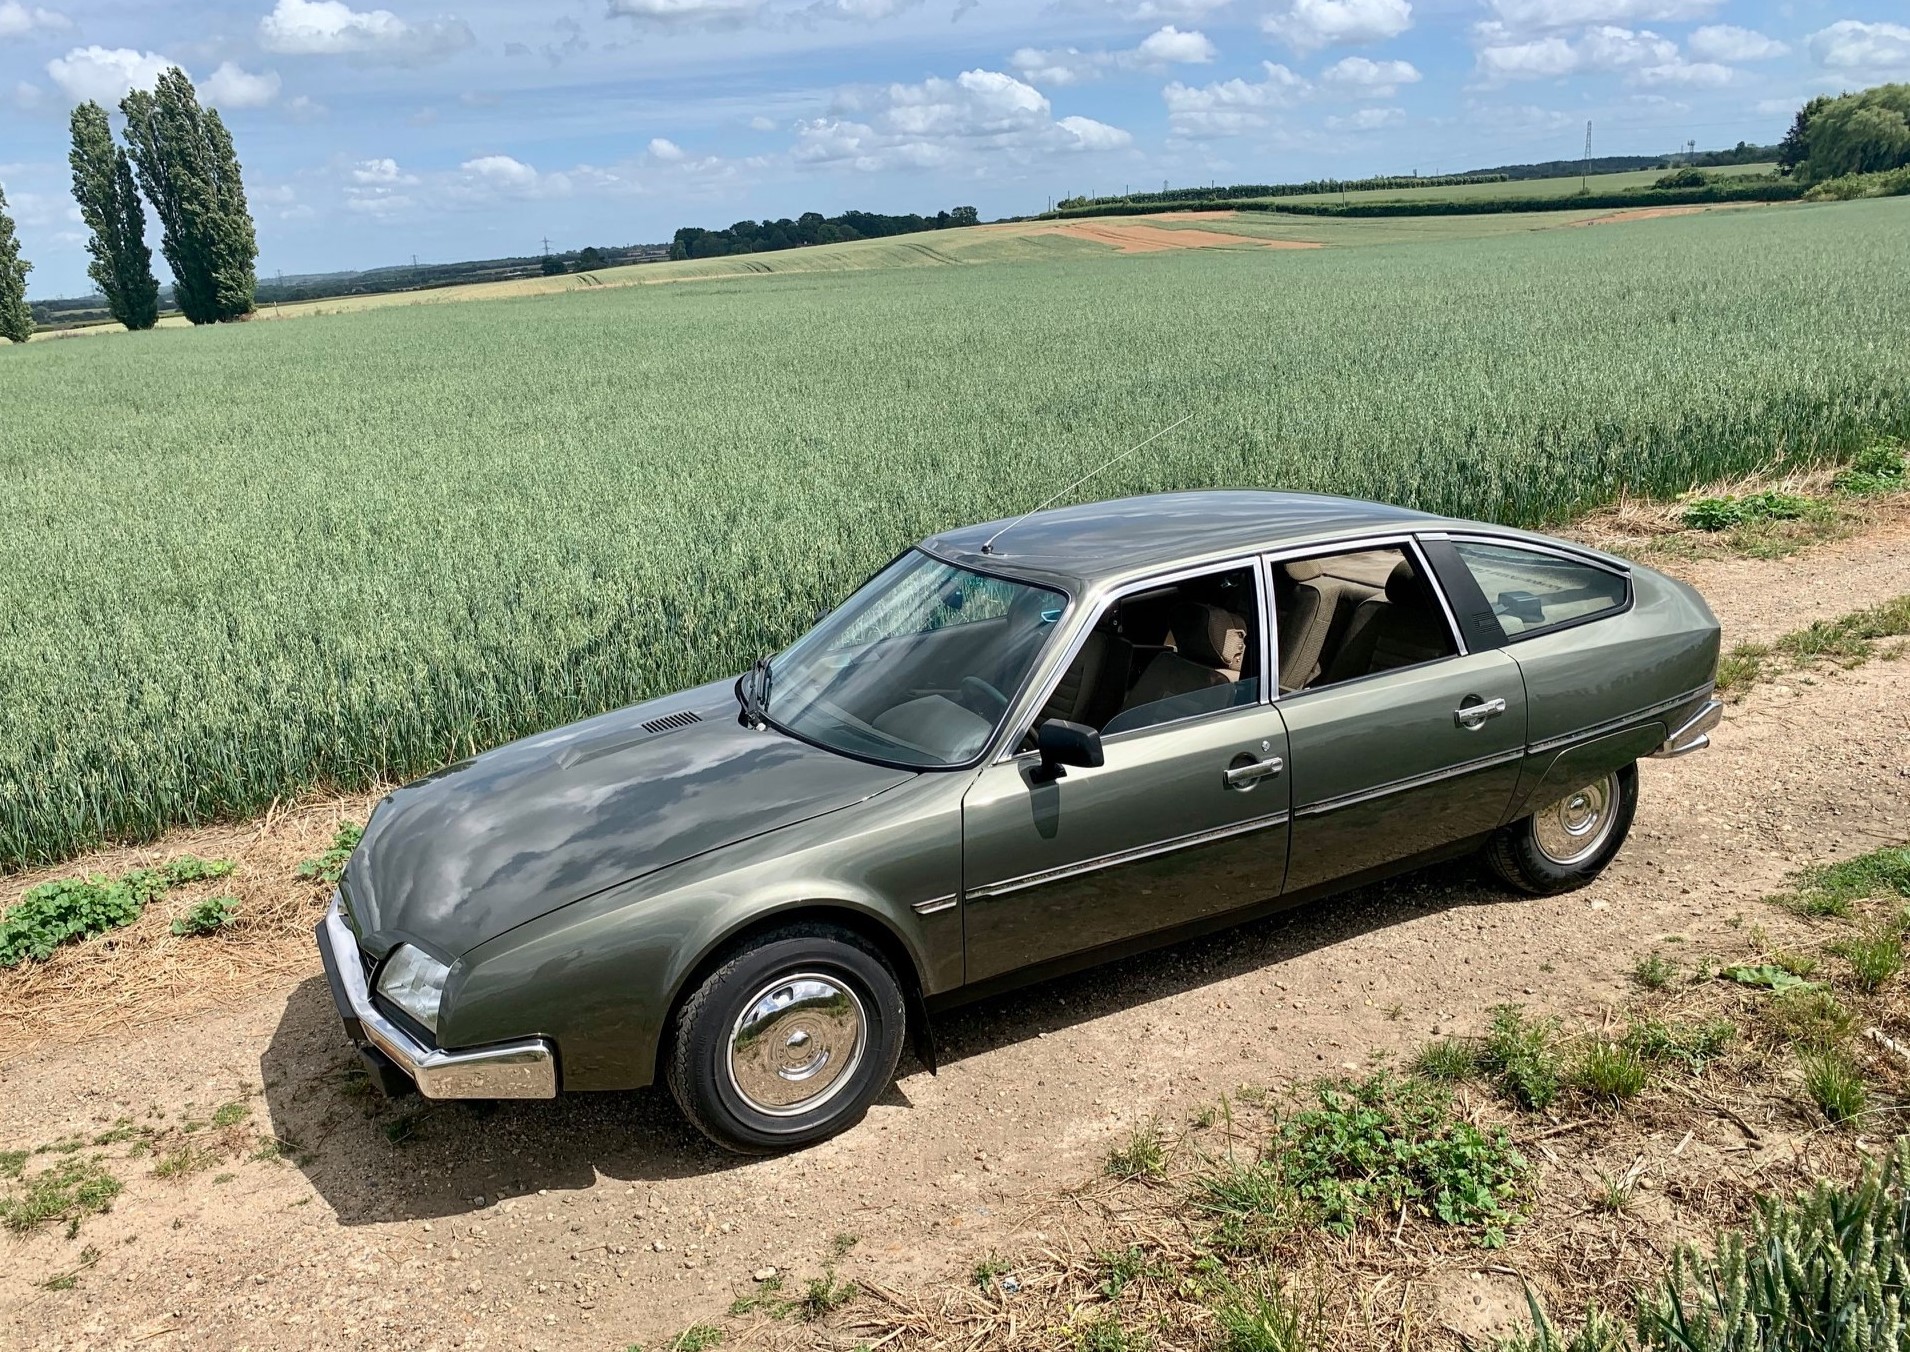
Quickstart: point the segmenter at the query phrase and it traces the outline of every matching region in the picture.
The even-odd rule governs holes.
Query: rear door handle
[[[1261,779],[1277,775],[1282,772],[1284,765],[1281,757],[1271,757],[1267,759],[1231,766],[1224,771],[1226,785],[1231,788],[1246,788],[1258,783]]]
[[[1508,708],[1504,697],[1464,704],[1453,712],[1456,726],[1469,730],[1477,730],[1483,727],[1487,720],[1504,714]]]

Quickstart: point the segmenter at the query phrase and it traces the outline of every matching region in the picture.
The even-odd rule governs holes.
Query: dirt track
[[[1731,925],[1794,866],[1902,840],[1910,817],[1910,660],[1754,689],[1702,756],[1645,765],[1643,803],[1630,845],[1598,886],[1552,901],[1513,901],[1468,866],[1450,867],[990,1004],[946,1020],[940,1076],[911,1067],[860,1129],[793,1157],[741,1162],[702,1144],[655,1092],[500,1107],[440,1106],[415,1119],[354,1093],[347,1048],[315,965],[229,1007],[108,1040],[45,1046],[0,1063],[0,1150],[97,1133],[123,1117],[168,1125],[245,1097],[257,1128],[296,1144],[294,1163],[233,1159],[175,1182],[152,1177],[149,1158],[117,1163],[127,1192],[69,1240],[58,1226],[0,1242],[0,1346],[61,1349],[138,1347],[620,1348],[718,1316],[764,1265],[802,1277],[819,1273],[837,1233],[860,1235],[842,1270],[904,1287],[959,1275],[1097,1163],[1126,1127],[1155,1112],[1173,1117],[1242,1083],[1265,1085],[1413,1047],[1437,1029],[1473,1030],[1501,999],[1590,1018],[1622,993],[1624,973],[1665,934],[1685,935],[1695,951],[1732,952],[1744,939]],[[1690,565],[1733,637],[1763,637],[1910,590],[1910,531],[1901,523],[1788,562]],[[32,1285],[80,1265],[87,1244],[101,1253],[70,1291]]]

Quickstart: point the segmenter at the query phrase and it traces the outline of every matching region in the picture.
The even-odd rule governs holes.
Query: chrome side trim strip
[[[1695,688],[1676,697],[1601,723],[1549,738],[1531,745],[1530,752],[1536,754],[1562,749],[1577,742],[1591,740],[1610,732],[1622,730],[1638,722],[1669,711],[1698,698],[1711,695],[1713,687],[1708,685]]]
[[[1029,888],[1078,876],[1286,824],[1291,819],[1288,812],[1282,811],[1246,821],[1187,835],[1163,842],[1112,853],[1087,860],[967,889],[966,896],[971,900],[991,899]]]
[[[469,1051],[449,1051],[426,1047],[382,1014],[371,998],[356,938],[344,920],[336,893],[321,929],[353,1015],[359,1020],[367,1040],[415,1082],[422,1096],[434,1099],[549,1099],[557,1096],[556,1049],[544,1038],[532,1038]]]
[[[1322,815],[1336,810],[1423,787],[1523,759],[1527,753],[1523,746],[1472,760],[1439,770],[1391,782],[1377,787],[1323,800],[1296,808],[1293,815],[1298,818]]]
[[[1652,755],[1659,758],[1676,758],[1704,749],[1710,745],[1709,732],[1717,727],[1721,721],[1724,707],[1721,701],[1714,698],[1707,701],[1699,712],[1673,732]]]
[[[944,896],[916,902],[910,907],[915,913],[925,916],[940,913],[956,906],[959,898],[955,893]]]

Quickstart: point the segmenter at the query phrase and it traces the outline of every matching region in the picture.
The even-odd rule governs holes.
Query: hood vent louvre
[[[693,711],[687,710],[642,723],[642,727],[647,731],[654,734],[681,729],[702,721],[699,715]]]

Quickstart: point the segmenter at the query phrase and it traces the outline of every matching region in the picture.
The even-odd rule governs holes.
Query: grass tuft
[[[1619,1043],[1596,1041],[1586,1048],[1571,1069],[1569,1078],[1574,1087],[1594,1098],[1613,1104],[1629,1101],[1642,1091],[1649,1076],[1643,1059],[1634,1049]]]
[[[1867,1107],[1868,1097],[1865,1083],[1853,1059],[1841,1049],[1806,1052],[1800,1059],[1806,1093],[1832,1124],[1845,1124],[1859,1117]]]
[[[52,1167],[27,1178],[21,1173],[22,1185],[14,1194],[0,1198],[0,1224],[17,1233],[25,1233],[50,1220],[65,1220],[73,1230],[83,1217],[107,1212],[124,1185],[96,1158],[69,1157]]]
[[[1558,1025],[1555,1019],[1526,1019],[1521,1006],[1507,1004],[1493,1008],[1492,1021],[1478,1056],[1480,1067],[1494,1080],[1502,1095],[1515,1105],[1532,1110],[1543,1110],[1555,1100],[1561,1082],[1561,1056],[1557,1045]]]
[[[1410,1070],[1414,1075],[1433,1082],[1452,1083],[1466,1079],[1479,1073],[1480,1069],[1478,1054],[1474,1047],[1463,1039],[1449,1037],[1425,1044],[1411,1061]]]
[[[1109,1176],[1124,1180],[1154,1181],[1165,1177],[1167,1157],[1161,1129],[1157,1121],[1151,1118],[1133,1128],[1125,1143],[1110,1151],[1105,1162],[1105,1171]]]
[[[1317,1311],[1310,1316],[1289,1299],[1269,1274],[1254,1274],[1243,1281],[1229,1282],[1213,1311],[1218,1338],[1218,1352],[1313,1352],[1326,1346]]]

